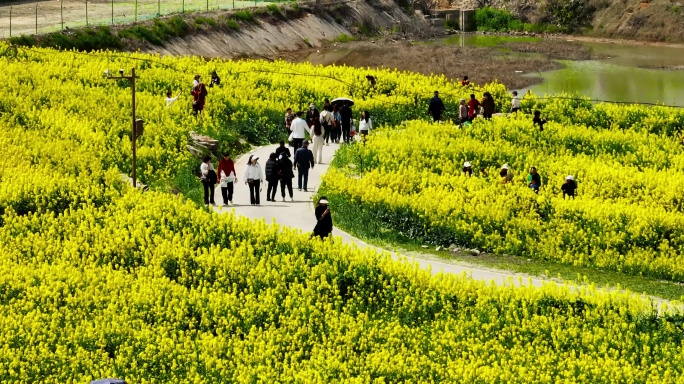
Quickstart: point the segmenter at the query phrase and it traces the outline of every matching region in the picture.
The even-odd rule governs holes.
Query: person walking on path
[[[541,118],[541,112],[538,110],[534,111],[533,126],[535,125],[539,125],[540,132],[542,132],[544,128],[544,126],[547,122],[547,120]]]
[[[434,90],[434,96],[429,102],[428,113],[433,117],[433,121],[436,122],[441,121],[441,116],[445,108],[443,103],[439,96],[439,92]]]
[[[363,111],[359,123],[359,131],[362,138],[365,141],[366,136],[369,134],[372,129],[372,122],[370,118],[370,115],[368,111]]]
[[[286,131],[288,135],[292,132],[291,130],[291,126],[292,122],[295,118],[296,117],[291,108],[287,108],[285,116],[285,125]]]
[[[320,122],[322,126],[323,130],[323,134],[326,146],[328,146],[330,141],[334,122],[334,118],[332,112],[328,108],[332,109],[332,107],[327,107],[320,113]]]
[[[323,147],[325,143],[325,139],[323,133],[323,127],[319,120],[320,119],[314,119],[314,124],[311,128],[311,135],[313,143],[313,148],[314,158],[317,158],[318,163],[322,163]]]
[[[277,157],[276,153],[271,153],[265,165],[265,177],[268,184],[267,189],[267,201],[271,201],[274,202],[278,184],[280,178],[280,174],[279,165],[277,161]]]
[[[328,199],[324,196],[318,200],[318,203],[315,209],[315,214],[317,222],[313,231],[313,236],[319,236],[323,240],[331,235],[333,227],[333,224]]]
[[[233,161],[228,153],[224,153],[223,159],[219,161],[218,170],[219,181],[221,188],[222,197],[225,206],[232,204],[234,189],[234,183],[237,183],[236,173]]]
[[[576,190],[577,188],[577,184],[572,175],[568,175],[565,179],[563,185],[562,183],[561,189],[563,193],[563,197],[565,198],[566,196],[574,199]]]
[[[285,201],[285,191],[287,187],[291,201],[293,201],[293,194],[292,179],[294,178],[293,165],[292,161],[290,159],[290,155],[289,151],[287,152],[283,152],[279,158],[280,181],[282,200]]]
[[[341,117],[338,106],[334,104],[332,113],[333,117],[333,128],[331,138],[333,142],[339,144],[341,137],[342,139]]]
[[[488,120],[492,118],[492,117],[495,112],[496,107],[495,102],[491,93],[487,92],[486,91],[483,95],[482,103],[481,103],[483,110],[483,117]]]
[[[287,153],[289,158],[291,155],[289,148],[286,147],[285,144],[284,140],[282,140],[278,143],[281,145],[277,148],[276,147],[275,153],[278,159],[283,153]]]
[[[511,101],[511,106],[510,113],[517,113],[521,108],[521,104],[519,96],[518,98],[518,94],[517,90],[512,92],[513,97]]]
[[[510,168],[508,164],[504,164],[501,168],[500,171],[500,175],[502,178],[502,183],[506,184],[508,183],[512,183],[514,175]]]
[[[200,164],[201,180],[204,190],[204,201],[205,205],[214,205],[215,203],[214,195],[215,195],[214,189],[217,179],[217,175],[211,162],[211,156],[205,156],[201,165]]]
[[[476,98],[474,94],[470,94],[470,99],[468,102],[468,118],[471,123],[475,117],[476,118],[479,112],[480,104],[480,103]]]
[[[345,103],[340,111],[340,116],[341,120],[340,122],[342,130],[343,139],[345,143],[351,143],[351,129],[353,114],[351,107],[349,103]]]
[[[541,185],[541,178],[537,171],[536,167],[530,167],[530,172],[527,177],[528,186],[529,188],[534,190],[535,193],[538,193]]]
[[[258,162],[259,158],[252,155],[248,160],[248,164],[246,168],[244,177],[245,183],[249,186],[250,192],[250,203],[253,205],[260,205],[260,185],[263,180],[263,176],[261,168]]]
[[[313,124],[315,119],[317,119],[320,117],[320,113],[318,109],[316,107],[314,103],[309,104],[309,109],[306,114],[306,121],[308,126],[314,125]]]
[[[305,141],[307,132],[310,134],[310,129],[305,120],[300,117],[304,114],[300,111],[298,111],[291,125],[293,145],[296,154],[297,149],[301,147],[302,143]]]
[[[461,125],[464,125],[468,120],[468,108],[466,105],[465,99],[461,99],[459,105],[459,116]]]
[[[308,179],[309,169],[314,167],[315,162],[314,160],[314,156],[311,150],[308,149],[309,141],[303,141],[303,147],[298,149],[295,153],[294,164],[294,168],[298,170],[298,190],[301,191],[303,187],[305,192],[308,192]]]

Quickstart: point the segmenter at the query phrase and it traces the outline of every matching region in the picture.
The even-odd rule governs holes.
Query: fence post
[[[63,0],[60,0],[60,15],[61,25],[61,29],[64,30],[64,26],[63,9]]]
[[[185,0],[182,0],[182,13],[186,12],[185,11]]]
[[[9,20],[9,33],[10,39],[12,36],[12,7],[10,7]]]
[[[90,25],[89,24],[88,17],[88,1],[86,0],[85,4],[86,16],[86,26]]]
[[[111,25],[115,24],[114,23],[114,0],[111,0]]]
[[[158,0],[158,15],[156,16],[161,17],[160,4],[160,0]]]
[[[135,12],[134,21],[137,22],[137,17],[138,11],[137,13],[138,7],[138,0],[135,0],[135,9],[134,14]]]
[[[206,11],[209,11],[209,0],[206,0]]]
[[[36,4],[35,11],[35,33],[37,36],[38,32],[38,7]]]

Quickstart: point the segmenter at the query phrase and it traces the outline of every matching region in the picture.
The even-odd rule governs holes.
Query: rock
[[[422,245],[422,248],[426,249],[427,247],[428,249],[428,245]]]
[[[472,255],[473,256],[478,256],[480,255],[480,251],[476,249],[468,249],[467,252],[468,253]]]
[[[451,245],[450,243],[449,250],[453,250],[452,251],[457,248],[458,248],[457,245],[452,243]]]
[[[441,246],[437,246],[435,250],[439,252],[440,251],[443,249]]]

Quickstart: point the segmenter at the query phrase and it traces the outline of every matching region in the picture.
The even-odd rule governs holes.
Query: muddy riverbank
[[[516,39],[493,46],[460,46],[449,39],[418,42],[387,38],[376,40],[356,41],[345,43],[329,43],[322,47],[278,54],[274,58],[297,62],[309,61],[315,64],[378,68],[392,68],[426,74],[443,74],[448,78],[456,80],[467,74],[472,82],[480,84],[494,81],[498,81],[512,89],[518,89],[542,82],[541,77],[528,75],[562,68],[564,65],[555,60],[586,60],[594,58],[589,49],[578,43],[566,42],[561,44],[557,41],[542,39]]]

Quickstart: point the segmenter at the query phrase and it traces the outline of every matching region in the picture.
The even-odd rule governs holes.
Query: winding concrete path
[[[266,161],[271,153],[275,151],[278,145],[271,145],[257,148],[239,158],[235,163],[238,180],[233,198],[233,206],[225,207],[218,186],[215,193],[217,206],[212,209],[218,212],[235,212],[235,214],[258,220],[263,219],[267,223],[275,222],[281,225],[299,229],[304,232],[311,232],[316,223],[312,198],[319,186],[339,145],[331,144],[323,148],[323,164],[317,164],[309,173],[308,192],[297,191],[297,177],[293,178],[294,202],[287,196],[283,203],[279,188],[274,202],[266,202],[266,191],[267,187],[264,182],[261,194],[261,206],[251,206],[249,198],[249,190],[243,179],[248,158],[252,155],[257,155],[263,170]],[[456,274],[465,274],[477,280],[492,281],[500,285],[507,284],[540,286],[546,282],[555,282],[512,272],[504,272],[461,263],[448,260],[440,260],[435,256],[421,253],[421,257],[407,257],[406,261],[416,263],[423,269],[430,269],[433,274],[443,273]],[[348,244],[361,248],[369,248],[381,252],[387,252],[397,259],[404,259],[404,256],[371,245],[335,227],[333,235]],[[334,222],[334,207],[331,208]]]
[[[275,151],[278,145],[272,145],[256,148],[240,157],[235,163],[236,170],[239,181],[236,185],[233,200],[233,206],[224,207],[219,186],[215,192],[217,206],[212,208],[219,213],[234,212],[238,215],[257,220],[263,220],[267,223],[274,222],[283,226],[288,226],[306,232],[311,232],[316,222],[312,198],[321,183],[322,176],[326,173],[339,145],[331,144],[323,148],[323,164],[317,164],[309,173],[308,192],[298,191],[296,172],[293,181],[294,202],[290,200],[286,190],[286,201],[283,203],[279,188],[274,202],[266,202],[267,185],[263,186],[260,206],[251,206],[249,196],[249,190],[243,177],[248,159],[252,155],[258,155],[262,170],[271,153]],[[441,259],[431,254],[410,253],[412,256],[406,256],[371,245],[336,227],[332,233],[338,240],[361,249],[369,248],[379,252],[389,253],[393,258],[418,265],[423,269],[430,270],[433,275],[442,273],[468,276],[473,279],[502,285],[525,286],[531,285],[537,287],[547,284],[566,286],[573,291],[579,290],[581,286],[569,284],[510,271],[491,269],[454,260]],[[680,303],[675,304],[665,299],[633,293],[636,296],[655,302],[660,313],[664,305],[669,307],[673,304],[680,311],[684,312],[684,305]],[[330,207],[335,221],[334,207]]]

